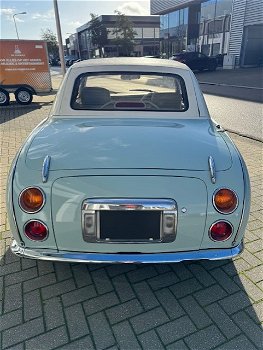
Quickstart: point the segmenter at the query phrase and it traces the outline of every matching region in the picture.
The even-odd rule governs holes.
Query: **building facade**
[[[235,65],[246,66],[255,66],[263,63],[263,5],[262,0],[151,0],[151,15],[160,15],[160,50],[163,55],[169,57],[176,53],[184,50],[193,51],[198,51],[211,56],[224,55],[233,55]]]
[[[133,28],[136,32],[134,43],[133,57],[134,56],[158,55],[160,47],[160,20],[159,16],[127,16],[133,24]],[[89,28],[90,23],[88,21],[87,23],[78,28],[77,29],[78,45],[79,55],[81,59],[85,59],[92,58],[96,53],[96,48],[92,44],[91,34]],[[104,48],[104,56],[108,57],[119,56],[120,54],[118,47],[114,43],[115,36],[113,33],[116,23],[116,15],[103,15],[98,18],[106,28],[108,33],[108,41]]]

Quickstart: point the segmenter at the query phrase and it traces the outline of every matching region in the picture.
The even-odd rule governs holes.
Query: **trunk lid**
[[[154,169],[193,170],[208,171],[208,157],[212,156],[215,161],[217,171],[228,170],[231,166],[232,162],[229,150],[221,135],[213,132],[209,120],[177,120],[173,121],[163,120],[97,120],[75,119],[53,119],[36,134],[27,151],[26,164],[30,169],[41,170],[45,155],[51,156],[51,164],[50,171],[63,170],[94,169]]]

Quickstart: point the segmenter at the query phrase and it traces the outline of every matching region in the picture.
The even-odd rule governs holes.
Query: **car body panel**
[[[29,168],[35,170],[41,170],[45,156],[49,155],[52,161],[50,171],[75,169],[140,168],[155,168],[181,170],[207,170],[208,158],[211,154],[217,161],[217,171],[227,170],[231,167],[232,161],[227,145],[220,135],[213,132],[209,120],[200,121],[192,120],[177,120],[173,122],[160,122],[134,121],[124,122],[120,120],[93,120],[85,121],[77,119],[53,121],[44,127],[33,139],[26,156],[26,163]]]

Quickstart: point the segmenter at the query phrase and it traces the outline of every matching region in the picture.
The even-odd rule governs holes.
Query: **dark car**
[[[179,53],[172,56],[171,59],[174,60],[178,61],[185,64],[190,68],[193,70],[197,70],[202,71],[206,69],[210,71],[212,71],[216,70],[217,66],[217,61],[215,57],[210,57],[203,54],[199,52],[182,52],[184,53]]]

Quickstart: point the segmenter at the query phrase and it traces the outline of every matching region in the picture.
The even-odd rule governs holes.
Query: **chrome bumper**
[[[213,260],[230,259],[240,254],[243,250],[243,241],[236,247],[224,249],[213,249],[193,251],[170,253],[149,253],[147,254],[143,253],[139,254],[137,253],[133,254],[93,253],[83,253],[62,251],[39,249],[34,250],[22,247],[14,240],[11,246],[11,251],[18,256],[27,258],[44,260],[66,262],[93,263],[170,263],[179,262],[187,260]]]

